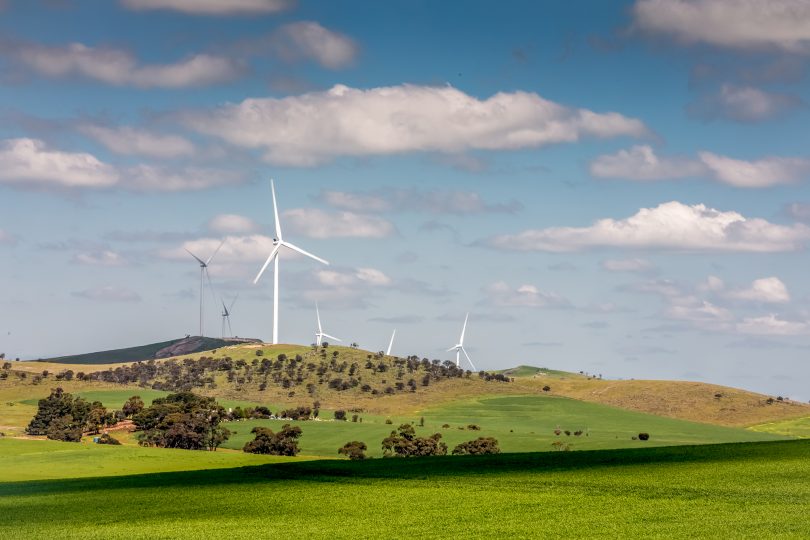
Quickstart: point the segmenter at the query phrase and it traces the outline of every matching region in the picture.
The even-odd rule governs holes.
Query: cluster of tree
[[[439,432],[427,437],[417,437],[414,428],[411,424],[402,424],[396,431],[392,431],[389,437],[386,437],[382,442],[382,447],[384,456],[389,457],[393,456],[404,457],[446,455],[448,448],[446,444],[441,441],[442,436]]]
[[[365,443],[360,441],[352,441],[347,443],[338,450],[338,454],[346,455],[351,460],[361,460],[366,459],[365,451],[368,449]]]
[[[500,373],[489,373],[485,371],[478,372],[479,379],[480,378],[486,381],[510,382],[514,382],[514,379],[504,375]]]
[[[151,406],[144,408],[132,417],[137,429],[142,432],[139,436],[139,445],[194,450],[208,450],[213,451],[229,438],[231,432],[221,424],[226,415],[224,408],[219,405],[214,398],[201,396],[188,392],[180,392],[154,400]]]
[[[494,437],[479,437],[477,439],[461,443],[454,448],[452,452],[453,455],[473,455],[496,454],[500,453],[499,443]]]
[[[37,413],[26,428],[26,433],[33,435],[44,435],[51,439],[72,442],[80,441],[83,433],[98,433],[102,427],[116,423],[119,418],[118,414],[108,412],[101,402],[95,401],[91,403],[80,397],[75,397],[71,394],[64,392],[62,388],[54,388],[47,398],[39,400]]]
[[[275,433],[270,428],[260,427],[254,427],[250,432],[255,435],[254,440],[245,444],[243,451],[248,453],[284,456],[295,456],[299,453],[298,440],[303,432],[299,427],[285,424],[279,432]]]
[[[64,371],[55,375],[56,379],[92,381],[125,384],[134,384],[159,390],[175,392],[187,392],[197,388],[216,388],[224,373],[228,384],[239,391],[250,385],[257,386],[260,392],[272,386],[286,390],[290,396],[303,389],[313,397],[321,386],[340,392],[357,388],[372,395],[416,392],[419,387],[425,387],[436,381],[471,376],[471,372],[462,370],[450,361],[431,360],[414,356],[403,358],[393,358],[382,355],[367,355],[366,362],[341,360],[338,350],[327,356],[325,346],[304,354],[291,357],[281,354],[275,359],[266,358],[261,355],[251,360],[235,360],[228,356],[219,357],[202,356],[197,359],[171,360],[163,362],[151,360],[91,373]],[[480,372],[481,380],[508,382],[509,378],[502,375]]]

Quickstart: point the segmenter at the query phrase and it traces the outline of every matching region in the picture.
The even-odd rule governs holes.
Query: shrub
[[[644,441],[645,441],[649,440],[649,433],[643,432],[638,434],[638,439]]]
[[[467,429],[470,430],[477,431],[481,430],[480,426],[479,426],[475,424],[469,424],[468,426],[467,424]]]
[[[551,443],[551,445],[555,451],[569,451],[572,449],[571,448],[570,444],[562,441],[555,441]]]
[[[542,390],[545,392],[549,392],[551,389],[551,387],[547,385],[542,388]]]
[[[385,420],[385,424],[390,425],[393,423],[391,419],[390,418]]]
[[[121,445],[121,442],[108,434],[104,433],[98,439],[97,444],[117,445]]]
[[[342,448],[338,449],[338,454],[346,455],[351,460],[361,460],[366,459],[365,451],[367,450],[367,446],[365,443],[358,441],[352,441],[346,443]]]
[[[500,453],[500,451],[497,439],[490,437],[479,437],[479,438],[459,444],[453,449],[452,454],[455,455],[473,455],[496,454]]]
[[[257,357],[261,357],[264,355],[264,351],[261,349],[257,349],[255,353],[255,354]]]
[[[344,410],[337,410],[335,411],[334,412],[334,419],[340,421],[346,421],[346,411]]]
[[[450,428],[450,425],[446,423],[442,425],[442,428],[445,429]]]

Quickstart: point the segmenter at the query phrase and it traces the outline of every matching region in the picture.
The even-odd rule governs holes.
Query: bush
[[[479,426],[475,424],[469,424],[468,426],[467,424],[467,429],[470,430],[477,431],[481,430],[480,426]]]
[[[365,451],[368,449],[365,443],[358,441],[352,441],[346,443],[343,447],[338,450],[338,454],[346,455],[351,460],[361,460],[366,459]]]
[[[303,421],[304,420],[309,420],[312,414],[312,408],[305,406],[300,406],[293,409],[282,410],[279,414],[282,418],[290,418],[290,419]]]
[[[346,421],[346,411],[344,410],[337,410],[335,411],[334,412],[334,419],[340,421]]]
[[[545,392],[549,392],[551,389],[551,387],[547,385],[542,388],[542,390]]]
[[[500,453],[500,451],[497,439],[490,437],[479,437],[479,438],[459,444],[453,449],[452,454],[455,455],[473,455],[496,454]]]
[[[255,436],[254,440],[245,444],[243,451],[249,453],[284,456],[295,456],[299,453],[298,440],[302,433],[301,429],[297,426],[293,427],[286,423],[279,432],[275,434],[270,428],[254,427],[251,431]]]
[[[393,423],[391,419],[386,419],[385,422],[385,424],[390,425]]]
[[[450,428],[450,425],[446,423],[442,425],[442,428],[445,429]]]
[[[98,439],[97,444],[120,445],[121,445],[121,442],[108,434],[104,433]]]
[[[649,434],[645,432],[643,432],[638,434],[638,439],[644,441],[649,440]]]

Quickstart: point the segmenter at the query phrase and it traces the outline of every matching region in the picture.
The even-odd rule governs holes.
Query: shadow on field
[[[714,445],[660,447],[641,449],[600,450],[563,452],[519,453],[479,456],[457,456],[377,459],[362,461],[322,460],[272,464],[238,468],[75,479],[0,483],[0,497],[53,492],[63,493],[88,489],[121,489],[144,488],[156,489],[171,486],[202,487],[216,485],[261,483],[280,481],[338,482],[344,479],[381,479],[424,480],[452,476],[483,476],[514,472],[568,471],[634,465],[760,460],[794,458],[810,460],[810,440],[720,444]]]

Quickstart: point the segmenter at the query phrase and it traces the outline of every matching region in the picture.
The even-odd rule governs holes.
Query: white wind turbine
[[[329,335],[323,332],[320,318],[318,305],[316,301],[315,308],[316,306],[316,314],[318,327],[315,335],[316,341],[316,346],[321,346],[324,337],[325,337],[338,342],[342,342],[339,338]]]
[[[466,314],[464,323],[459,341],[456,345],[447,350],[447,352],[456,351],[456,366],[459,367],[460,365],[460,353],[463,352],[468,361],[472,367],[473,371],[477,371],[471,360],[466,350],[464,349],[463,344],[466,329],[469,313]]]
[[[204,281],[206,276],[213,296],[213,286],[208,271],[208,267],[211,261],[225,242],[224,239],[207,260],[204,261],[198,257],[196,255],[186,248],[186,251],[199,263],[200,269],[200,309],[199,318],[200,316],[199,326],[200,336],[203,337],[204,333],[203,318],[204,296]]]
[[[281,247],[285,247],[311,258],[326,265],[330,264],[325,260],[320,258],[300,248],[289,242],[284,241],[282,234],[279,218],[273,180],[271,178],[271,189],[275,222],[275,232],[276,236],[273,241],[274,248],[252,283],[256,284],[270,263],[274,261],[274,285],[273,308],[273,335],[272,344],[278,344],[278,331],[279,281],[279,259]]]
[[[390,356],[391,354],[392,347],[396,333],[396,329],[394,329],[387,348],[386,355]]]
[[[224,299],[222,299],[222,305],[223,309],[222,316],[223,317],[222,324],[222,337],[225,338],[226,323],[229,333],[229,337],[233,337],[233,332],[231,326],[230,317],[232,309],[235,303],[238,298],[238,293],[234,298],[229,306],[226,305]]]

